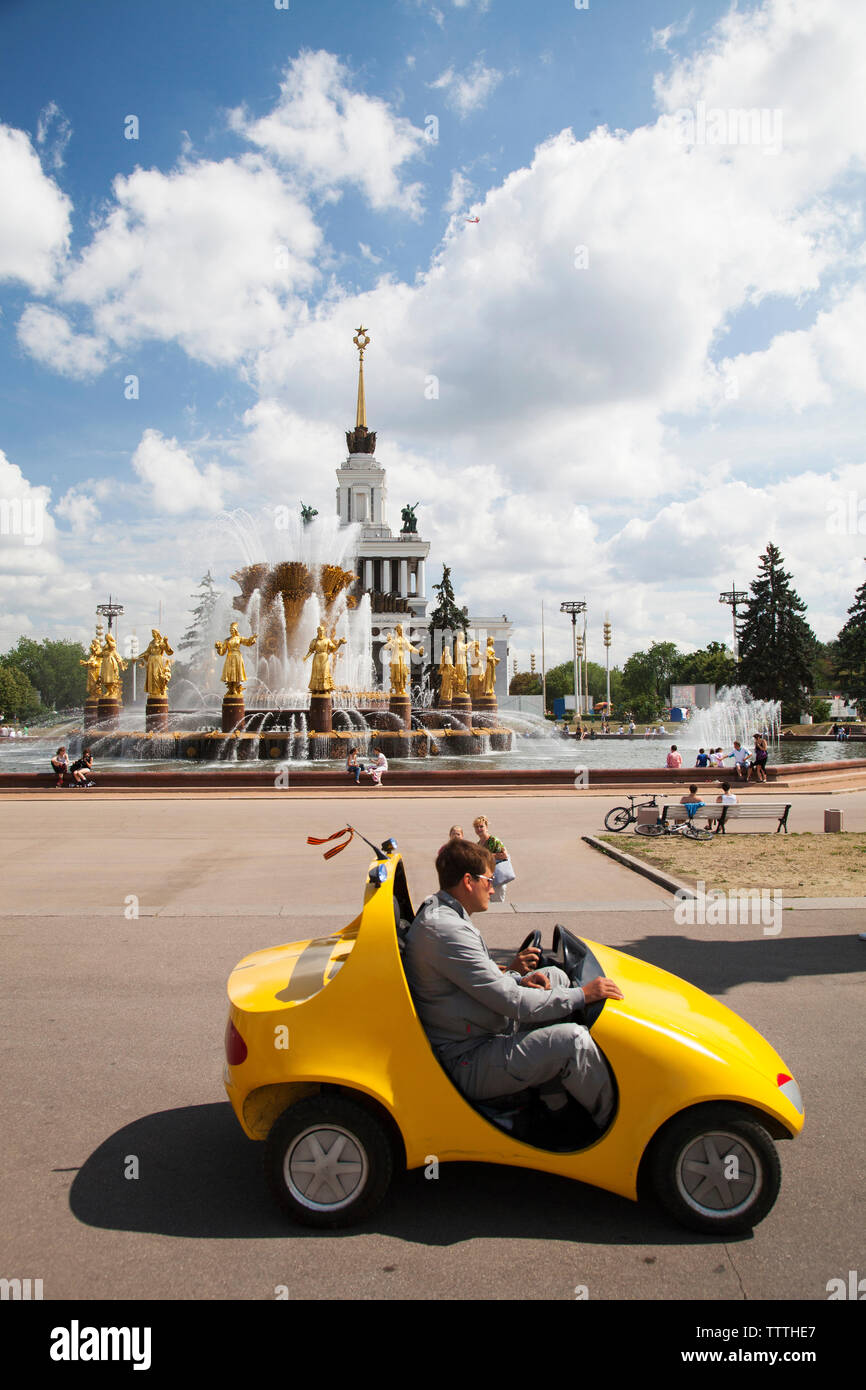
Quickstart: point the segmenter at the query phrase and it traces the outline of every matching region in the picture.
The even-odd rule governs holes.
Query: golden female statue
[[[455,683],[452,694],[466,695],[468,683],[467,676],[467,646],[462,633],[458,632],[455,637],[454,654]]]
[[[403,633],[402,624],[398,624],[394,632],[388,634],[385,644],[385,650],[389,652],[390,666],[391,693],[397,695],[405,695],[409,674],[409,668],[406,658],[406,653],[414,653],[423,657],[423,648],[415,648]]]
[[[487,640],[486,659],[486,665],[484,677],[484,694],[488,696],[494,695],[495,691],[496,667],[501,659],[495,658],[494,639],[490,635]]]
[[[137,659],[137,665],[146,665],[145,691],[149,696],[162,698],[166,696],[168,684],[172,676],[171,663],[167,658],[174,654],[166,638],[156,629],[152,629],[152,641],[145,650]]]
[[[237,622],[231,622],[229,638],[215,642],[215,649],[218,654],[226,657],[220,679],[227,685],[227,696],[238,696],[242,694],[242,687],[247,678],[245,666],[240,648],[244,646],[253,646],[257,639],[257,633],[245,638],[240,636]]]
[[[311,694],[329,694],[334,690],[334,684],[331,667],[331,659],[345,643],[346,639],[336,639],[335,628],[328,637],[324,624],[318,624],[316,637],[312,639],[304,660],[313,657],[310,682],[308,688]]]
[[[471,673],[469,681],[469,689],[470,697],[474,700],[484,693],[484,670],[481,658],[480,643],[476,640],[471,645]]]
[[[91,642],[89,655],[86,660],[80,660],[79,664],[86,668],[87,688],[86,696],[88,700],[98,699],[101,693],[100,673],[101,665],[101,650],[99,638],[94,637]]]
[[[450,650],[444,646],[439,670],[440,674],[440,691],[439,696],[440,704],[450,702],[453,695],[456,671],[452,661]]]
[[[117,652],[115,637],[109,632],[105,639],[105,644],[100,653],[100,670],[101,698],[119,700],[121,696],[121,672],[127,669],[127,662],[120,658]]]

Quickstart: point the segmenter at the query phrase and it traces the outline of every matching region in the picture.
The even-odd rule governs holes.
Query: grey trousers
[[[605,1061],[586,1027],[575,1023],[558,1023],[518,1029],[510,1033],[494,1035],[467,1054],[444,1060],[446,1068],[461,1091],[471,1099],[482,1100],[512,1094],[528,1087],[551,1088],[544,1083],[557,1082],[587,1110],[597,1125],[605,1128],[612,1114],[615,1101],[613,1084]],[[570,982],[565,973],[556,967],[543,967],[552,984],[568,986]]]

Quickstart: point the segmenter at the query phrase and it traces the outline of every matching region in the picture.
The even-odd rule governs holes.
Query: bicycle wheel
[[[683,834],[690,839],[700,841],[708,841],[714,838],[713,832],[705,827],[698,827],[692,824],[688,824],[683,827]]]
[[[664,828],[661,822],[647,824],[635,824],[635,831],[636,834],[652,837],[657,837],[664,834]]]
[[[620,806],[610,810],[605,817],[604,823],[606,828],[611,831],[623,831],[632,819],[632,814],[628,808]]]

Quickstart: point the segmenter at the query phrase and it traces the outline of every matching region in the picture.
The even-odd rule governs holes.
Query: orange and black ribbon
[[[332,858],[348,846],[354,836],[354,828],[347,826],[327,837],[319,838],[308,836],[307,843],[313,845],[327,844],[331,841],[347,836],[342,843],[326,851],[323,856],[326,860]]]

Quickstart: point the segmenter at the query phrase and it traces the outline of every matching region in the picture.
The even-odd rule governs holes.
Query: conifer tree
[[[751,585],[751,597],[747,602],[743,618],[739,626],[740,679],[757,699],[778,699],[782,701],[782,717],[787,723],[798,720],[804,699],[803,692],[813,684],[811,666],[817,650],[817,638],[803,616],[807,607],[790,584],[791,575],[784,571],[782,553],[770,542],[760,561],[759,573]]]
[[[192,613],[192,620],[182,639],[178,643],[178,652],[188,653],[182,664],[184,669],[194,679],[207,673],[213,663],[212,632],[215,614],[221,594],[215,588],[212,576],[209,570],[200,582],[198,593],[190,596],[198,601]]]
[[[469,626],[469,616],[467,607],[457,607],[452,584],[450,567],[443,565],[443,574],[441,582],[432,586],[438,597],[438,603],[429,616],[430,648],[430,662],[426,669],[429,681],[437,694],[440,686],[439,661],[441,654],[441,640],[437,645],[435,633],[447,631],[453,634],[459,631],[467,634]]]
[[[866,705],[866,581],[856,590],[854,603],[848,610],[849,617],[838,636],[835,654],[835,672],[843,683],[845,694],[856,702],[859,711]]]

